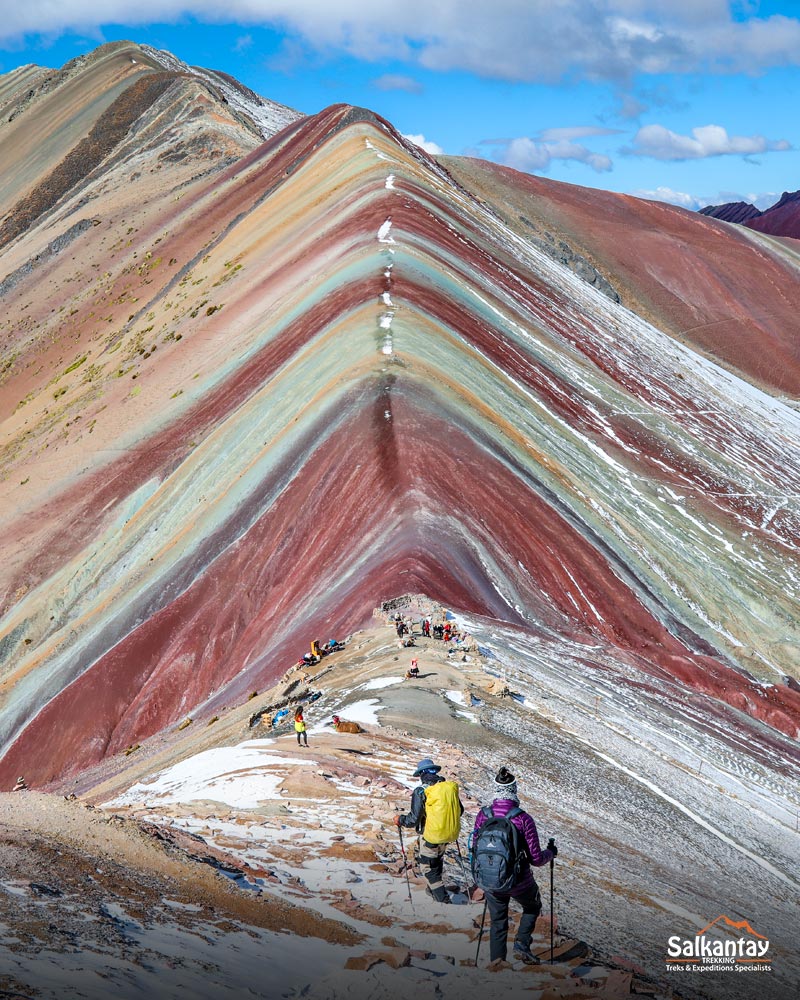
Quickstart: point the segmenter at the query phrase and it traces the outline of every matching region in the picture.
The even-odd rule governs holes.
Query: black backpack
[[[504,818],[495,815],[490,805],[481,811],[488,818],[476,833],[473,840],[472,873],[477,887],[492,892],[508,892],[521,880],[521,870],[527,855],[527,845],[519,829],[511,822],[512,818],[522,813],[522,809],[515,807]]]

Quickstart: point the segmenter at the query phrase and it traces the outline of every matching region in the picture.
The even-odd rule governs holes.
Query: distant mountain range
[[[745,202],[735,202],[712,206],[707,206],[701,210],[701,214],[725,221],[740,224],[768,235],[800,239],[800,191],[784,192],[779,201],[768,209],[762,212],[753,205]]]

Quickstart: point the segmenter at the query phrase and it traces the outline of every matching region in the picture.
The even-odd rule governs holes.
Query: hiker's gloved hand
[[[548,841],[547,849],[551,851],[553,858],[556,858],[558,855],[558,849],[553,838]]]
[[[393,821],[396,826],[399,827],[401,826],[401,816],[399,815],[395,815]]]

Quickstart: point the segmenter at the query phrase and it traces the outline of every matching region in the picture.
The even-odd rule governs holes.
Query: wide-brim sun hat
[[[426,772],[438,773],[441,769],[441,767],[437,765],[429,758],[425,758],[419,762],[415,771],[412,776],[417,777]]]

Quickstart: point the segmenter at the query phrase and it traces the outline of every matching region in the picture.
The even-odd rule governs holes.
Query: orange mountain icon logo
[[[742,931],[763,940],[767,940],[766,936],[760,934],[753,929],[747,920],[735,921],[724,915],[720,915],[701,930],[697,932],[697,936],[701,936],[708,932],[710,929],[721,922],[726,926],[736,930]]]

